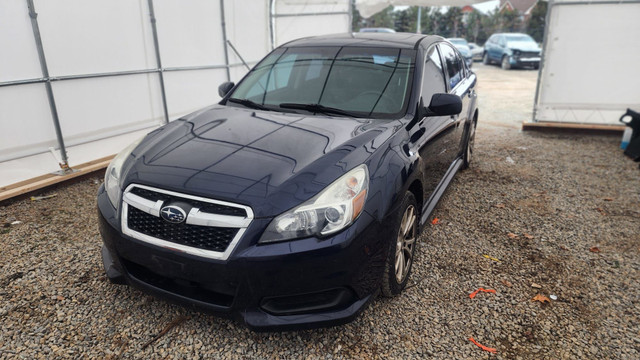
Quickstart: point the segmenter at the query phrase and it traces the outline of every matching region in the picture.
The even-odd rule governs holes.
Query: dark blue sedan
[[[362,33],[308,38],[290,42],[272,51],[237,84],[225,83],[220,86],[221,102],[164,125],[123,150],[110,164],[98,195],[99,221],[104,245],[101,255],[107,276],[113,283],[127,283],[155,295],[237,319],[255,330],[278,330],[336,325],[351,321],[378,292],[390,297],[401,293],[409,280],[420,230],[457,171],[470,165],[478,114],[475,88],[476,78],[457,51],[441,37],[410,34],[372,34]]]

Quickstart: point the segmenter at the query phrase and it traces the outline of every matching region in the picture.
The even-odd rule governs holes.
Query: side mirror
[[[427,110],[428,116],[440,116],[455,115],[459,114],[462,110],[462,101],[460,97],[456,95],[441,93],[437,93],[432,96],[430,104]]]
[[[220,96],[220,97],[224,98],[235,85],[234,82],[223,82],[218,88],[218,92]]]

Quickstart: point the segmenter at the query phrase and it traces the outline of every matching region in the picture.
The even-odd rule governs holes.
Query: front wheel
[[[488,53],[485,52],[483,56],[482,62],[484,65],[488,65],[490,64],[490,60],[489,59]]]
[[[508,56],[503,56],[501,64],[502,69],[506,70],[510,70],[511,69],[511,65]]]
[[[381,288],[382,294],[387,297],[391,297],[400,294],[405,287],[408,281],[413,262],[418,234],[418,216],[417,203],[414,196],[410,191],[405,194],[398,212],[394,220],[394,226],[396,238],[391,241],[391,247],[385,264],[385,268]]]

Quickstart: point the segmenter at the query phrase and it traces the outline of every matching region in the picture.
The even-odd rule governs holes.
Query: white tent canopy
[[[242,60],[253,66],[274,47],[295,38],[351,31],[351,0],[193,0],[187,1],[155,0],[0,0],[0,147],[0,187],[59,170],[58,163],[67,159],[71,167],[113,155],[129,143],[155,128],[186,114],[219,101],[217,86],[224,81],[238,81],[247,71]]]
[[[389,6],[464,6],[488,1],[486,0],[356,0],[355,2],[357,10],[363,18],[368,18],[383,10]]]

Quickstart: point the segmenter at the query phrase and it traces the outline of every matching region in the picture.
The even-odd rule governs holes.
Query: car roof
[[[310,37],[294,40],[283,45],[287,47],[327,46],[379,47],[415,49],[420,44],[427,46],[433,42],[444,39],[439,36],[410,33],[368,33],[351,33],[326,35]]]
[[[502,35],[500,36],[507,35],[525,35],[529,36],[528,34],[522,33],[511,32],[509,33],[497,33],[493,35]]]

